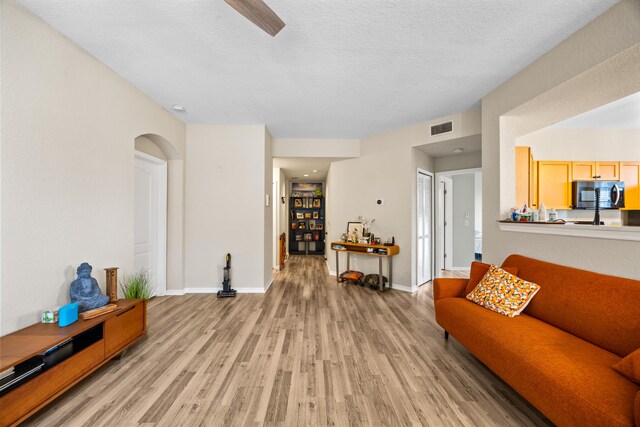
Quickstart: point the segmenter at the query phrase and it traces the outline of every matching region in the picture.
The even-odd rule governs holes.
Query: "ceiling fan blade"
[[[224,1],[249,20],[273,37],[285,26],[285,24],[272,9],[261,0],[226,0]]]

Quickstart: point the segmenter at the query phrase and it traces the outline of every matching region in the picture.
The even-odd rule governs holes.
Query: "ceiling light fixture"
[[[306,177],[309,177],[309,174],[305,174],[302,176]]]
[[[313,173],[317,173],[318,171],[319,170],[315,169],[314,168]]]
[[[186,111],[184,107],[182,105],[174,104],[172,107],[173,110],[180,113],[184,113]]]
[[[454,153],[462,153],[464,150],[464,148],[456,148],[452,151],[454,151]]]

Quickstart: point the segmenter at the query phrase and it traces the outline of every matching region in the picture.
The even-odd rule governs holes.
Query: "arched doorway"
[[[182,264],[183,236],[182,231],[183,189],[183,170],[181,156],[174,146],[163,137],[153,134],[144,134],[135,138],[134,166],[134,195],[133,266],[135,272],[147,271],[156,295],[162,295],[183,287]]]

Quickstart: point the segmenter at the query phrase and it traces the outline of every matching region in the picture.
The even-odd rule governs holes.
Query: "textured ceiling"
[[[183,104],[188,112],[177,116],[189,123],[224,124],[266,124],[274,137],[325,138],[359,138],[476,107],[480,98],[613,5],[617,0],[323,0],[265,0],[287,26],[273,39],[220,0],[18,0],[25,6],[169,110],[172,104]]]
[[[602,106],[555,124],[551,127],[560,128],[604,129],[623,129],[640,130],[640,92]]]

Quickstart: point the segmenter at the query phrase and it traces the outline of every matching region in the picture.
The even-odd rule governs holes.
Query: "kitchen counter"
[[[512,222],[499,222],[500,231],[540,234],[561,235],[565,236],[578,237],[595,238],[615,240],[640,241],[640,226],[599,226],[583,224],[577,224],[568,222],[564,224],[527,223]]]

